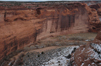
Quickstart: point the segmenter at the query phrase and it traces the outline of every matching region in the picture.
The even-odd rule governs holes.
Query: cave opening
[[[21,20],[26,20],[22,18],[17,18],[15,19],[14,20],[14,21]]]
[[[41,14],[40,10],[43,8],[37,8],[36,11],[39,16]]]
[[[97,29],[94,27],[92,27],[92,29]]]

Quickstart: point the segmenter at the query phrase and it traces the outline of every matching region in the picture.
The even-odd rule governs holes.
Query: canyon
[[[0,60],[7,56],[11,53],[24,48],[26,46],[36,42],[43,39],[44,38],[51,36],[55,36],[69,34],[79,33],[96,32],[96,33],[100,31],[101,27],[101,3],[92,4],[88,6],[87,3],[76,2],[70,3],[48,4],[53,6],[50,6],[52,7],[46,6],[45,7],[39,4],[38,5],[40,6],[36,7],[30,7],[26,8],[28,5],[31,6],[33,5],[30,2],[29,4],[23,3],[19,6],[18,7],[18,3],[16,6],[12,6],[8,5],[10,3],[8,3],[5,5],[3,2],[2,5],[4,4],[5,6],[0,6]],[[38,4],[33,3],[34,5],[32,6],[36,6]],[[47,3],[46,5],[48,5]]]

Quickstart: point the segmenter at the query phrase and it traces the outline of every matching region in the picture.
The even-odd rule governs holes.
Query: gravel
[[[68,56],[70,53],[71,55],[71,53],[75,47],[77,48],[78,46],[70,46],[68,47],[63,47],[55,49],[54,49],[47,51],[39,53],[40,52],[28,52],[23,58],[23,66],[50,66],[48,65],[55,66],[62,66],[60,65],[65,66],[64,64],[67,64],[67,60],[69,60],[65,57]]]

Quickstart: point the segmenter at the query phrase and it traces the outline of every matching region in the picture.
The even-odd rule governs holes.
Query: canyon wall
[[[39,29],[40,27],[41,24],[37,23],[39,24],[35,23],[40,20],[32,21],[34,20],[30,20],[34,18],[33,14],[35,13],[31,11],[33,10],[23,10],[25,11],[21,10],[16,11],[14,10],[10,10],[6,11],[7,13],[5,18],[4,20],[4,15],[5,11],[2,10],[0,13],[1,13],[0,16],[1,14],[2,18],[0,18],[1,21],[0,24],[1,22],[0,27],[0,54],[1,52],[0,56],[0,60],[1,59],[10,53],[17,50],[22,48],[26,45],[27,45],[36,41],[36,32],[37,28],[36,30],[35,27],[36,25]],[[16,14],[13,14],[14,13]],[[30,15],[31,14],[33,15]]]
[[[80,6],[76,8],[72,8],[71,11],[69,9],[65,8],[65,5],[64,8],[60,8],[59,11],[60,11],[58,14],[58,9],[55,9],[55,14],[49,15],[51,16],[46,17],[46,21],[45,19],[43,26],[42,27],[42,30],[41,28],[37,37],[37,39],[41,39],[43,36],[43,38],[50,35],[54,35],[67,34],[84,32],[88,32],[89,28],[88,30],[88,23],[89,25],[88,20],[88,14],[86,9],[81,5],[82,6]],[[54,9],[50,9],[51,11]]]
[[[89,13],[89,23],[90,21],[89,27],[89,31],[93,32],[97,32],[100,31],[101,27],[101,14],[100,16],[101,8],[101,3],[97,3],[99,4],[90,5],[89,8],[90,6],[91,11],[89,11],[88,15]]]
[[[9,10],[11,9],[5,10],[0,10],[0,54],[0,59],[1,59],[9,54],[14,51],[21,49],[25,46],[45,37],[52,35],[56,35],[67,34],[75,33],[88,32],[89,30],[94,31],[92,30],[91,30],[89,26],[93,26],[91,25],[95,23],[98,24],[99,24],[100,20],[99,20],[97,12],[93,12],[94,8],[93,10],[85,4],[83,3],[71,3],[67,5],[69,6],[63,5],[54,5],[54,7],[40,8],[42,7],[37,8],[32,10],[33,9],[25,10],[27,9],[23,10],[15,9]],[[93,23],[92,20],[95,14],[96,14],[96,22]],[[93,25],[94,27],[96,26],[94,25]],[[95,31],[96,33],[96,30]]]

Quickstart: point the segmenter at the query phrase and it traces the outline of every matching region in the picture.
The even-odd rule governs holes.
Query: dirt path
[[[60,48],[60,46],[52,46],[50,47],[49,47],[38,49],[27,51],[30,52],[35,52],[33,51],[37,52],[41,52],[50,50],[58,48]]]

